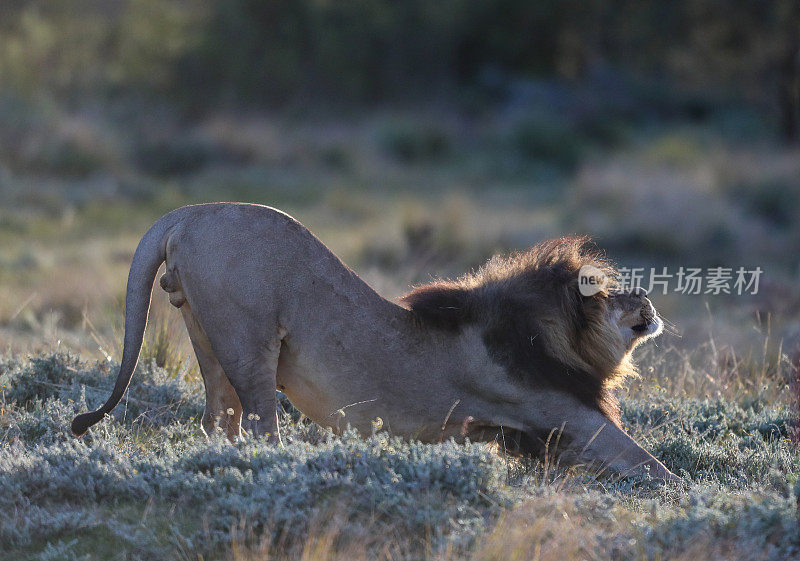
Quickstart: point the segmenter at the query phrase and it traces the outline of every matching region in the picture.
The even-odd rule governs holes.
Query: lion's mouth
[[[657,316],[653,307],[648,302],[641,308],[640,315],[641,322],[632,326],[631,329],[636,335],[645,335],[654,333],[660,328],[660,321]]]
[[[645,320],[640,323],[630,327],[636,337],[643,337],[656,334],[660,331],[662,324],[661,320],[656,316]]]

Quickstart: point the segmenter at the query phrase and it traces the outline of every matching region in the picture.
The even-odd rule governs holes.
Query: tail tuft
[[[83,436],[90,427],[102,420],[105,414],[102,410],[98,410],[78,415],[74,418],[71,424],[71,431],[74,436],[79,437]]]

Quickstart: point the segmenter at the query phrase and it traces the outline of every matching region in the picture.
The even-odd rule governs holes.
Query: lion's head
[[[660,333],[663,324],[642,289],[629,292],[613,291],[618,273],[605,257],[585,237],[566,237],[540,243],[528,250],[503,257],[497,255],[475,272],[453,281],[441,281],[418,287],[402,298],[402,302],[424,323],[446,330],[457,330],[473,325],[481,330],[483,340],[493,360],[505,366],[511,374],[528,383],[565,391],[598,408],[612,421],[619,423],[618,406],[610,391],[636,370],[630,359],[631,351],[641,342]],[[579,291],[579,271],[588,265],[609,281],[589,297]]]

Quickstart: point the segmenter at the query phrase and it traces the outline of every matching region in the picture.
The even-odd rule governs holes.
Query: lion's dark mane
[[[561,360],[552,348],[553,325],[563,325],[566,331],[555,336],[568,339],[559,341],[577,355],[583,340],[580,334],[588,329],[606,329],[604,291],[591,297],[582,296],[578,290],[578,272],[585,264],[595,267],[612,279],[616,277],[615,270],[600,252],[585,237],[566,237],[540,243],[528,250],[503,257],[494,257],[478,270],[457,280],[439,281],[416,288],[400,300],[424,323],[443,330],[456,331],[473,324],[481,330],[483,340],[493,360],[502,365],[514,376],[534,386],[561,391],[573,395],[583,403],[599,410],[612,421],[619,425],[619,407],[610,387],[610,380],[621,374],[613,369],[578,368]],[[592,354],[592,348],[582,349]]]

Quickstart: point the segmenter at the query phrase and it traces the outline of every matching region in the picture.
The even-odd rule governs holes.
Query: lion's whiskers
[[[682,334],[678,330],[677,325],[673,322],[664,317],[663,315],[659,314],[660,319],[662,320],[663,326],[663,330],[664,332],[682,339]]]

